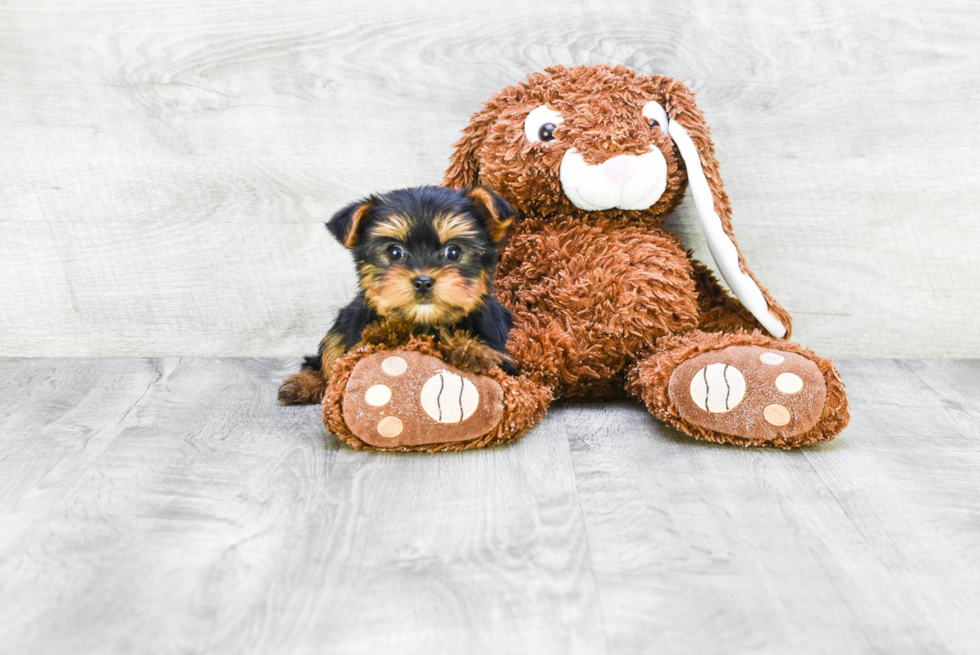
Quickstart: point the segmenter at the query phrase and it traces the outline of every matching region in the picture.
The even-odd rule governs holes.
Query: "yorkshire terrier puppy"
[[[292,404],[320,403],[325,393],[334,362],[358,343],[366,327],[386,319],[395,319],[411,325],[413,331],[435,335],[463,330],[502,354],[501,367],[510,373],[516,373],[506,353],[506,345],[512,322],[511,313],[491,295],[493,271],[497,260],[497,247],[503,239],[515,213],[506,200],[482,186],[459,190],[432,186],[391,191],[350,205],[333,216],[325,226],[354,255],[361,288],[356,298],[342,310],[321,343],[317,355],[306,357],[301,371],[289,377],[279,389],[279,400]]]

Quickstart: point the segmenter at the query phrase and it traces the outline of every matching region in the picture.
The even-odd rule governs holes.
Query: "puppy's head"
[[[344,245],[352,250],[367,303],[382,316],[399,318],[421,325],[451,325],[480,307],[490,290],[497,246],[503,239],[514,214],[510,205],[499,196],[483,187],[454,190],[441,187],[417,187],[371,197],[344,208],[327,223],[328,230]]]

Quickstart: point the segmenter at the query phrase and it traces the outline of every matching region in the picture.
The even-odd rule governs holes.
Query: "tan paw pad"
[[[788,424],[791,419],[791,415],[788,409],[782,405],[778,404],[772,404],[765,407],[763,411],[763,415],[766,421],[772,425],[777,426],[783,426]]]
[[[440,423],[458,423],[469,419],[478,407],[480,399],[479,393],[473,383],[462,377],[448,371],[441,371],[426,382],[421,391],[420,398],[421,406],[430,417]]]
[[[765,352],[761,354],[759,359],[764,363],[771,365],[778,365],[784,362],[785,358],[781,355],[777,353],[773,352]]]
[[[693,401],[703,410],[714,413],[724,413],[732,410],[742,401],[746,389],[744,377],[738,369],[733,366],[723,363],[714,363],[700,369],[691,380],[690,393]]]
[[[802,378],[796,374],[787,372],[781,374],[776,378],[775,383],[776,388],[780,391],[787,394],[794,394],[798,392],[802,389],[804,384]]]
[[[403,423],[397,417],[389,416],[378,422],[377,431],[383,438],[390,439],[396,437],[403,431]]]
[[[391,389],[384,385],[379,384],[369,388],[365,394],[365,402],[373,406],[382,406],[386,404],[390,401],[392,394]]]
[[[381,365],[382,370],[388,375],[394,377],[403,374],[406,370],[408,365],[404,358],[397,356],[389,356],[384,358]]]

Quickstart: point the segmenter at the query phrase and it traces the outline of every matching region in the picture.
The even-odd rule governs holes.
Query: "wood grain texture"
[[[512,446],[457,454],[387,454],[353,451],[323,430],[317,407],[283,407],[274,400],[277,384],[296,361],[173,358],[148,360],[0,360],[0,652],[5,653],[586,653],[973,653],[980,649],[980,430],[980,362],[845,360],[840,365],[851,394],[852,424],[835,442],[791,453],[698,443],[656,422],[638,405],[628,402],[557,406],[539,427]]]
[[[3,127],[0,187],[0,356],[217,355],[297,355],[315,348],[335,312],[351,295],[354,281],[348,257],[320,225],[340,206],[371,191],[439,181],[456,135],[487,95],[551,64],[618,63],[678,77],[696,89],[713,130],[745,255],[760,278],[796,318],[796,338],[827,356],[979,356],[980,270],[976,266],[980,161],[980,95],[976,83],[980,10],[975,2],[827,2],[812,6],[766,0],[732,5],[712,0],[664,3],[379,2],[97,1],[14,0],[0,7],[0,122]],[[708,255],[690,206],[670,223],[703,259]]]
[[[282,407],[275,401],[277,384],[296,362],[188,359],[76,362],[55,367],[52,362],[0,361],[0,379],[16,381],[20,395],[1,395],[0,482],[0,651],[7,653],[603,653],[604,638],[568,447],[559,421],[542,425],[537,438],[503,449],[448,456],[406,456],[353,452],[323,430],[317,407]],[[91,434],[95,412],[108,427]]]
[[[784,452],[700,444],[662,426],[633,403],[582,405],[561,414],[569,437],[611,653],[671,652],[678,653],[766,652],[777,653],[905,652],[970,653],[980,648],[980,562],[977,555],[980,544],[980,446],[975,393],[980,382],[978,362],[909,362],[858,360],[840,362],[841,373],[849,386],[853,422],[836,441],[801,451]]]

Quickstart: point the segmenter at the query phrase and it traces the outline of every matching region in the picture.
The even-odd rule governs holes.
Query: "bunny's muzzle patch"
[[[655,147],[641,155],[624,154],[613,157],[599,164],[589,165],[576,148],[569,149],[563,156],[559,172],[563,192],[577,208],[587,211],[600,211],[617,208],[624,210],[645,210],[654,205],[661,197],[666,189],[667,181],[667,163],[661,151]]]

